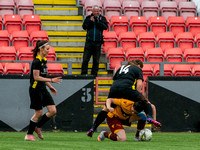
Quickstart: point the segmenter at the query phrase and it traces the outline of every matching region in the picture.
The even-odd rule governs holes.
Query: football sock
[[[104,121],[107,116],[107,114],[108,112],[101,110],[103,111],[99,112],[99,114],[98,114],[96,119],[92,127],[93,130],[95,131],[100,124]]]
[[[37,124],[38,123],[32,120],[30,120],[29,128],[27,134],[33,134],[34,131]]]
[[[147,118],[152,118],[153,111],[150,103],[147,103],[147,105],[145,109],[144,108],[144,112],[147,114]]]
[[[37,125],[38,128],[40,128],[49,120],[51,119],[47,117],[45,113],[40,120]]]
[[[144,120],[139,120],[137,124],[137,126],[136,137],[139,137],[139,133],[143,128],[144,130],[144,128],[146,121]]]
[[[110,139],[114,141],[117,141],[117,135],[113,133],[105,132],[104,135],[105,137]]]

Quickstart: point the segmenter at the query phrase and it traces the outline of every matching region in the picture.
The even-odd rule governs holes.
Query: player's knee
[[[119,137],[119,141],[127,141],[127,137]]]
[[[55,116],[57,112],[57,110],[55,109],[51,109],[49,113],[52,115],[50,116]]]

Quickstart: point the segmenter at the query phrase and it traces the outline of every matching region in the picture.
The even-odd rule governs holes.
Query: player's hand
[[[57,90],[53,87],[51,87],[49,88],[51,92],[53,95],[57,95]]]
[[[113,112],[114,110],[115,109],[111,107],[106,109],[110,110],[109,111],[109,112]]]
[[[62,77],[54,77],[56,78],[52,78],[51,82],[54,83],[58,83],[58,84],[62,82]]]

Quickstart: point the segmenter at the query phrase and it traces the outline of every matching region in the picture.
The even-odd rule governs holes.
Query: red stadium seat
[[[165,60],[168,62],[183,62],[183,54],[181,49],[179,48],[169,48],[171,49],[166,49],[165,52]]]
[[[154,0],[158,3],[159,7],[161,3],[169,0]]]
[[[0,14],[3,19],[4,15],[8,14],[13,15],[15,11],[15,5],[13,0],[1,0],[0,5]]]
[[[39,15],[24,15],[23,19],[23,23],[24,29],[28,32],[29,36],[31,32],[34,31],[40,31],[41,29],[41,21]]]
[[[200,48],[193,48],[189,49],[185,49],[184,54],[184,58],[186,61],[187,62],[200,62]]]
[[[121,32],[119,35],[119,41],[118,41],[120,46],[123,48],[126,53],[126,51],[129,47],[130,48],[135,48],[137,45],[137,41],[136,36],[134,32]]]
[[[6,47],[1,47],[0,50],[0,60],[2,61],[6,60],[7,61],[15,61],[16,59],[16,51],[14,47],[10,46]]]
[[[193,48],[194,44],[194,41],[192,33],[188,32],[185,32],[177,34],[176,38],[176,42],[179,48],[181,48],[184,53],[185,48],[186,49],[189,48]]]
[[[146,17],[142,16],[131,16],[130,19],[130,28],[131,28],[134,33],[135,31],[135,33],[137,37],[140,33],[147,32],[147,30],[148,26]]]
[[[92,7],[95,5],[99,6],[99,7],[102,12],[102,4],[101,0],[86,0],[85,3],[85,13],[86,15],[90,15],[92,12]]]
[[[154,48],[156,44],[155,37],[154,33],[152,32],[143,32],[145,33],[140,33],[138,36],[138,40],[139,46],[143,48],[144,52],[145,51],[147,50],[145,49]]]
[[[32,49],[33,51],[34,47],[23,47],[19,48],[17,52],[18,54],[18,60],[23,61],[32,61],[33,59],[33,54]]]
[[[30,74],[30,64],[28,63],[22,63],[22,65],[24,69],[24,74]]]
[[[16,3],[16,8],[17,12],[21,17],[22,19],[24,15],[34,15],[34,5],[32,0],[17,0]]]
[[[4,74],[9,75],[7,74],[12,74],[15,75],[13,74],[23,75],[24,73],[24,69],[21,63],[5,63],[4,72]]]
[[[192,76],[191,67],[190,65],[184,64],[175,64],[173,68],[173,75],[176,76]]]
[[[48,55],[46,57],[48,61],[55,61],[56,60],[56,56],[55,51],[53,47],[50,47]]]
[[[111,16],[120,16],[121,14],[121,4],[119,0],[105,0],[104,3],[104,7],[105,15],[108,16],[109,19],[111,19]]]
[[[172,1],[162,1],[160,4],[160,8],[161,16],[165,17],[166,21],[167,20],[169,16],[177,16],[178,13],[177,6],[176,2]]]
[[[4,74],[4,70],[1,62],[0,64],[0,75]]]
[[[200,48],[200,33],[199,33],[195,35],[195,42],[198,48]]]
[[[60,63],[47,63],[48,71],[48,75],[63,75],[64,73],[62,66]]]
[[[154,33],[156,37],[158,33],[166,32],[167,25],[166,24],[166,19],[164,17],[160,16],[158,17],[149,17],[148,26],[149,24],[150,31],[154,32]]]
[[[48,35],[46,31],[33,31],[35,32],[31,32],[30,37],[30,41],[33,47],[34,45],[35,47],[35,45],[38,39],[39,40],[45,40],[49,41]]]
[[[112,31],[108,32],[106,31],[104,32],[103,33],[103,37],[104,41],[103,48],[103,53],[107,53],[108,49],[111,48],[116,48],[117,46],[117,39],[118,41],[116,33]]]
[[[155,1],[143,1],[141,5],[141,9],[143,16],[145,16],[147,19],[148,20],[150,16],[158,16],[159,11],[158,10],[159,6],[158,8],[158,3]]]
[[[143,49],[139,47],[140,48],[128,48],[126,52],[126,58],[129,62],[130,61],[134,59],[140,59],[143,63],[145,60],[144,53]]]
[[[164,76],[173,76],[172,67],[172,65],[170,64],[164,64]],[[158,64],[157,63],[154,67],[154,75],[156,76],[160,76],[160,65]]]
[[[188,31],[192,33],[194,37],[197,33],[200,33],[200,17],[188,17],[186,21],[186,26],[188,29]]]
[[[21,47],[28,47],[29,45],[29,36],[27,31],[13,31],[11,35],[11,40],[12,44],[16,49],[17,50]]]
[[[10,41],[9,32],[8,34],[7,30],[0,30],[0,47],[5,46],[9,46],[10,45]]]
[[[162,32],[164,33],[159,33],[157,36],[157,42],[159,47],[162,48],[163,51],[165,51],[165,49],[174,48],[175,44],[175,40],[174,36],[172,32]]]
[[[128,18],[125,16],[112,16],[111,19],[111,28],[113,28],[113,29],[116,33],[118,37],[120,33],[123,32],[127,32],[128,31],[128,27],[129,23],[128,22]]]
[[[180,16],[184,17],[184,18],[186,21],[187,17],[195,17],[196,15],[196,6],[194,2],[179,2],[179,6]]]
[[[147,77],[149,76],[153,76],[154,74],[153,69],[154,65],[148,64],[144,64],[143,68],[142,69],[143,73],[143,77],[144,81],[147,81]]]
[[[175,37],[178,33],[185,32],[185,21],[183,17],[168,17],[168,22],[167,20],[168,24],[168,27],[170,32],[174,32],[173,33]]]
[[[4,24],[5,28],[8,32],[10,34],[14,31],[18,31],[22,30],[22,21],[20,15],[4,15]]]
[[[197,65],[193,65],[192,69],[193,71],[193,76],[200,76],[200,65],[198,63]]]
[[[180,2],[187,2],[189,0],[172,0],[175,1],[177,4],[178,6]]]
[[[126,17],[127,15],[127,17],[130,21],[130,17],[133,16],[139,16],[140,12],[140,5],[138,1],[123,1],[122,6],[123,12]]]
[[[151,62],[163,62],[164,60],[163,50],[160,48],[148,48],[150,49],[146,49],[146,56],[145,54],[146,61]]]
[[[3,23],[1,15],[0,17],[0,30],[4,29],[3,28]]]
[[[115,68],[117,64],[121,64],[122,61],[125,61],[126,57],[125,59],[125,54],[122,48],[110,48],[107,53],[107,57],[109,64],[110,62],[109,69],[113,69],[111,70],[115,69]]]

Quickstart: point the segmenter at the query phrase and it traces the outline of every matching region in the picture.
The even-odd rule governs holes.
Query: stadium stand
[[[193,48],[194,46],[194,41],[193,36],[191,32],[184,32],[182,33],[178,33],[176,37],[176,42],[179,48],[181,48],[184,53],[185,48],[186,49],[189,48]]]
[[[195,17],[196,15],[196,6],[194,2],[179,2],[179,8],[180,16],[184,17],[184,18],[186,21],[187,17]]]
[[[173,76],[172,65],[170,64],[164,64],[164,76]],[[156,76],[160,76],[160,68],[159,64],[155,64],[154,69],[154,75]]]
[[[0,75],[4,74],[4,72],[3,67],[1,62],[0,64]]]
[[[116,33],[112,31],[110,32],[104,31],[103,34],[104,43],[103,46],[103,53],[107,53],[108,49],[111,48],[116,48],[117,46],[118,41]]]
[[[200,65],[193,65],[192,70],[193,68],[193,76],[200,76]]]
[[[200,49],[198,48],[192,48],[190,49],[185,49],[184,54],[184,58],[186,61],[187,62],[200,62]]]
[[[197,34],[196,34],[195,38],[195,42],[198,48],[200,48],[200,33],[199,33]]]
[[[199,33],[200,33],[200,17],[187,17],[186,24],[187,29],[188,27],[188,32],[191,32],[193,35],[194,36]]]
[[[155,48],[156,44],[155,36],[153,32],[142,32],[144,33],[140,33],[138,36],[138,40],[139,46],[143,48],[144,51],[146,51],[146,49],[153,48]]]
[[[158,16],[159,12],[159,10],[158,3],[155,1],[143,1],[141,5],[141,9],[142,15],[146,17],[147,19],[148,20],[150,16]]]
[[[110,20],[112,16],[121,16],[121,4],[119,0],[105,0],[104,3],[104,10],[105,14],[104,15],[108,16],[108,17]]]
[[[84,7],[85,5],[85,13],[86,15],[90,15],[92,12],[92,8],[94,5],[98,5],[102,12],[102,2],[99,0],[86,0],[85,3]]]
[[[47,63],[48,71],[48,75],[63,75],[64,73],[62,66],[60,63]]]
[[[151,62],[163,62],[164,60],[163,50],[160,48],[150,48],[146,49],[146,52],[145,57],[146,61]]]
[[[5,63],[4,72],[5,75],[11,74],[14,75],[14,74],[23,75],[24,73],[24,69],[21,63]]]
[[[30,42],[32,46],[35,46],[37,40],[45,40],[49,41],[48,35],[46,31],[33,31],[35,32],[31,32],[30,37]]]
[[[173,67],[173,75],[176,76],[192,76],[192,73],[191,66],[186,64],[175,64]]]
[[[33,48],[35,47],[22,47],[18,49],[17,53],[18,55],[17,54],[18,60],[23,61],[32,61],[33,59],[33,54],[31,50],[35,49]]]
[[[146,82],[148,76],[153,76],[154,75],[154,71],[153,70],[154,64],[144,64],[143,69],[142,67],[144,81]]]

